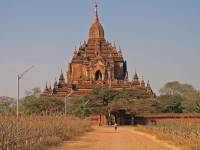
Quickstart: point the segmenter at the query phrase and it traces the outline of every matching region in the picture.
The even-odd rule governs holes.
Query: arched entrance
[[[109,119],[111,125],[112,123],[113,125],[113,121],[117,123],[119,125],[133,125],[134,123],[134,114],[131,113],[124,109],[117,109],[119,110],[111,111],[111,115],[109,115],[113,117]],[[114,120],[113,118],[114,116]]]
[[[102,80],[102,74],[100,70],[98,70],[97,72],[96,70],[95,76],[95,80]]]

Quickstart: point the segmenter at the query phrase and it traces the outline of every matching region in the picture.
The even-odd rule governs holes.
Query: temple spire
[[[147,85],[148,86],[146,87],[151,89],[150,83],[148,79]]]
[[[119,44],[119,50],[121,53],[121,46]]]
[[[61,73],[59,79],[58,86],[62,87],[65,83],[65,79],[61,68]]]
[[[47,80],[46,83],[45,90],[48,90]]]
[[[145,88],[145,86],[144,77],[142,75],[141,86],[141,87]]]
[[[135,71],[134,80],[138,80],[139,79],[138,76],[136,68],[135,67]]]
[[[51,82],[49,80],[49,90],[52,90],[51,86]]]
[[[64,76],[61,68],[61,73],[59,79],[59,80],[64,81]]]
[[[99,22],[98,13],[98,6],[96,2],[95,2],[94,15],[93,23]]]
[[[104,39],[104,30],[101,24],[100,23],[98,13],[98,7],[96,3],[95,4],[94,12],[93,21],[89,31],[89,39]]]
[[[55,77],[54,88],[57,88],[57,79]]]

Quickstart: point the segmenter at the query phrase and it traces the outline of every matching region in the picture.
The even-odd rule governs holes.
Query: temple
[[[87,95],[95,88],[99,87],[103,87],[110,88],[118,90],[125,89],[134,89],[136,88],[144,90],[147,95],[155,96],[154,92],[153,92],[149,83],[145,84],[143,78],[140,80],[136,71],[131,82],[128,78],[127,63],[124,59],[122,54],[121,47],[117,48],[115,44],[113,44],[105,39],[104,31],[103,27],[100,22],[98,14],[98,8],[96,4],[95,6],[93,20],[92,24],[89,30],[89,36],[88,40],[81,43],[78,49],[74,48],[73,56],[71,61],[68,65],[68,69],[66,73],[66,81],[62,71],[58,81],[55,78],[55,83],[52,89],[50,84],[48,88],[47,84],[41,96],[46,96],[62,98],[67,94],[71,96],[82,96]]]

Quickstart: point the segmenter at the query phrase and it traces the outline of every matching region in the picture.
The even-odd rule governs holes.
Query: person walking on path
[[[117,123],[114,124],[115,132],[117,131]]]

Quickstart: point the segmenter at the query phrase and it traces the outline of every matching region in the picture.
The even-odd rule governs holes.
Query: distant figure
[[[156,120],[151,120],[151,122],[153,125],[157,125],[157,124]]]
[[[117,131],[117,123],[114,124],[115,132]]]

